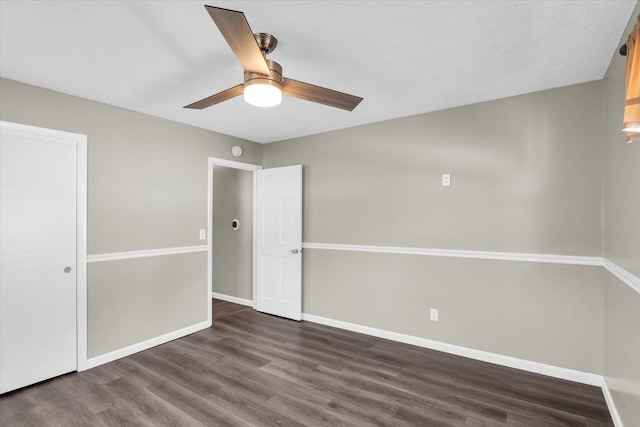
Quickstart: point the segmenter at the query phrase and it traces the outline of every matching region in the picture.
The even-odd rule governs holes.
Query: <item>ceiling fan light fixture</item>
[[[282,68],[277,62],[270,60],[265,60],[271,73],[271,76],[245,71],[244,76],[244,98],[246,102],[252,105],[260,107],[271,107],[279,105],[282,100]]]
[[[244,98],[246,102],[252,105],[260,107],[271,107],[279,105],[282,100],[282,91],[278,84],[272,84],[272,81],[265,79],[254,79],[244,83]]]

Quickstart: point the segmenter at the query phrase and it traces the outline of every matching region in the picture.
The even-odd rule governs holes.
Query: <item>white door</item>
[[[256,310],[296,320],[301,320],[301,272],[302,256],[301,252],[302,236],[302,165],[257,170],[257,237],[256,242],[257,272],[256,277],[257,281]]]
[[[3,129],[0,141],[0,394],[77,369],[76,336],[76,144],[71,141]]]

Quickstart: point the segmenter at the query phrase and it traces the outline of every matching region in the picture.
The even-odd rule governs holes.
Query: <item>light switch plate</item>
[[[200,229],[199,232],[199,239],[202,240],[206,240],[206,229]]]
[[[451,181],[450,180],[450,174],[443,174],[442,177],[442,186],[450,186]]]
[[[433,321],[438,321],[438,309],[431,308],[430,311],[430,320]]]

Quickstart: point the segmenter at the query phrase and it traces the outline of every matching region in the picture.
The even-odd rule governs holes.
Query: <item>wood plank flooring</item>
[[[0,426],[11,426],[316,426],[327,425],[376,426],[577,426],[592,427],[613,425],[600,389],[345,331],[307,322],[295,322],[256,312],[250,308],[214,299],[214,327],[84,372],[65,375],[0,397]]]

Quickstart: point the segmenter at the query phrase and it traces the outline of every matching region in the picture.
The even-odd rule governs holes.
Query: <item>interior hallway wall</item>
[[[213,292],[248,300],[253,300],[253,172],[214,165],[213,172]],[[239,219],[239,230],[232,229],[233,219]]]

